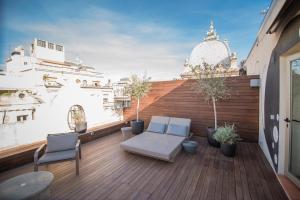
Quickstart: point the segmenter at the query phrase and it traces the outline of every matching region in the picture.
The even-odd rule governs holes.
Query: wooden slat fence
[[[174,81],[169,81],[153,82],[151,89],[147,96],[141,100],[140,116],[145,122],[146,128],[152,115],[157,115],[188,118],[192,118],[192,132],[197,135],[203,136],[207,135],[205,130],[207,126],[213,126],[214,122],[212,103],[206,102],[201,94],[195,92],[193,89],[194,80],[178,80]],[[239,77],[230,77],[226,79],[226,83],[231,91],[231,98],[217,103],[218,124],[221,125],[225,123],[235,124],[238,132],[245,141],[258,142],[259,116],[259,88],[250,88],[250,80],[258,78],[258,76],[241,76]],[[136,103],[134,100],[131,107],[124,110],[124,119],[127,121],[135,118],[136,107]]]

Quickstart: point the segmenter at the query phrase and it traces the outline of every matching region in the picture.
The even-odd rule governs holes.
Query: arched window
[[[78,105],[74,105],[69,109],[68,116],[68,124],[70,129],[73,130],[75,129],[75,124],[77,123],[81,123],[86,121],[85,116],[85,114],[82,106]]]

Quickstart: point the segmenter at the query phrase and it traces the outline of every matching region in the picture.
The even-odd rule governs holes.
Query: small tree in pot
[[[130,79],[130,82],[126,88],[126,93],[130,95],[131,97],[137,101],[136,114],[136,120],[132,120],[130,123],[132,128],[132,133],[134,134],[138,134],[143,132],[144,128],[144,121],[139,119],[139,114],[140,102],[141,98],[145,96],[149,91],[151,87],[150,78],[147,78],[144,74],[143,78],[140,78],[136,75],[132,75]]]
[[[216,102],[223,99],[228,98],[230,95],[229,89],[225,83],[225,77],[226,69],[221,65],[210,65],[204,62],[202,63],[204,64],[195,66],[190,66],[193,74],[193,78],[197,80],[197,81],[194,87],[195,90],[203,95],[204,95],[206,101],[211,101],[213,105],[214,117],[214,128],[210,127],[207,128],[207,138],[209,144],[216,147],[220,147],[220,143],[216,141],[213,137],[213,135],[217,129],[217,117]]]
[[[75,110],[74,112],[73,110],[73,115],[75,126],[75,132],[78,133],[85,133],[87,129],[87,121],[86,123],[84,113],[77,110]]]
[[[237,141],[241,140],[240,139],[239,135],[237,134],[236,133],[234,125],[230,126],[225,124],[225,126],[221,127],[218,128],[213,136],[215,140],[216,140],[221,143],[221,151],[225,156],[232,157],[235,155],[236,145]]]

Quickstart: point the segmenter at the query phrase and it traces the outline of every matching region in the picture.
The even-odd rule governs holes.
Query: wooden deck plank
[[[245,196],[244,198],[243,187],[243,181],[241,176],[241,172],[240,165],[243,164],[239,162],[241,162],[239,151],[239,149],[240,145],[237,145],[236,156],[236,158],[234,160],[234,171],[235,185],[235,189],[236,199],[238,200],[247,199],[247,200],[251,198],[249,197],[248,197],[246,192],[245,191]]]
[[[215,174],[216,178],[215,192],[213,196],[215,197],[213,198],[211,199],[215,199],[218,200],[222,198],[222,191],[223,179],[224,173],[225,175],[224,168],[222,166],[222,155],[219,153],[217,157],[218,161],[218,164],[217,173]]]
[[[280,185],[276,184],[268,184],[268,182],[277,181],[277,178],[274,173],[271,167],[264,156],[262,155],[261,151],[257,145],[251,145],[250,147],[252,151],[252,153],[256,155],[257,161],[257,163],[261,171],[262,175],[264,178],[264,186],[269,192],[265,195],[268,195],[268,198],[277,199],[285,199],[286,196]],[[270,194],[273,194],[273,196],[270,196]]]
[[[192,165],[190,170],[191,172],[187,178],[187,180],[183,187],[183,188],[178,197],[178,199],[185,199],[189,198],[188,195],[190,188],[192,191],[192,187],[194,180],[198,179],[194,177],[198,176],[197,175],[197,172],[201,163],[202,159],[203,159],[203,155],[206,148],[202,147],[207,143],[204,143],[203,140],[199,141],[198,140],[199,145],[197,151],[197,156],[194,156],[195,161],[193,162],[196,162]],[[192,192],[191,192],[189,193],[194,193]]]
[[[165,195],[175,179],[176,179],[177,174],[178,174],[184,165],[187,159],[188,158],[181,155],[181,162],[177,162],[176,165],[171,172],[166,175],[165,178],[157,188],[151,195],[151,199],[163,199]]]
[[[227,199],[287,199],[287,198],[276,177],[271,167],[260,150],[258,145],[253,143],[238,143],[237,152],[235,158],[228,158],[221,154],[220,149],[208,146],[207,142],[205,138],[194,138],[200,143],[196,154],[192,155],[181,152],[173,163],[161,161],[125,152],[120,148],[119,143],[123,140],[119,132],[85,144],[82,147],[82,159],[80,162],[80,176],[75,176],[75,163],[71,161],[41,167],[40,170],[49,170],[54,174],[55,178],[51,188],[51,199],[109,199],[113,200],[124,199]],[[31,163],[0,174],[0,182],[12,177],[24,173],[29,172],[33,170],[33,164]]]
[[[257,188],[258,184],[256,184],[256,180],[255,179],[259,177],[255,177],[255,175],[252,170],[251,162],[249,153],[247,150],[247,146],[242,146],[244,147],[240,148],[240,151],[242,155],[243,160],[243,164],[245,169],[244,173],[241,175],[247,177],[247,180],[248,188],[251,199],[258,199]]]
[[[216,151],[217,150],[213,147],[207,146],[208,150],[208,151],[204,156],[203,165],[201,171],[201,173],[198,180],[197,181],[197,185],[194,193],[193,194],[192,199],[199,199],[202,194],[206,176],[207,171],[211,161],[212,162],[213,162],[212,158],[214,157],[212,156]]]
[[[190,187],[187,192],[185,199],[188,200],[192,199],[193,195],[196,191],[197,184],[203,168],[204,164],[203,160],[205,159],[205,155],[207,154],[209,149],[206,140],[201,140],[199,144],[200,148],[199,146],[200,151],[197,152],[199,159],[197,159],[196,166],[197,164],[197,168],[193,177],[192,181],[190,185]]]
[[[212,185],[213,180],[216,178],[216,174],[214,169],[216,161],[216,156],[219,149],[215,148],[214,148],[212,156],[210,157],[210,161],[208,167],[206,175],[205,173],[205,178],[203,184],[202,191],[200,197],[200,199],[208,199],[209,190],[213,189],[214,191],[215,185]]]
[[[190,157],[182,168],[180,172],[176,175],[176,179],[172,182],[171,186],[168,190],[168,191],[165,196],[164,199],[168,199],[172,200],[176,198],[180,193],[183,188],[182,186],[183,186],[186,181],[187,177],[189,176],[190,170],[190,166],[193,166],[195,161],[195,156],[191,155],[186,155],[184,156]]]
[[[255,173],[260,177],[259,182],[261,186],[260,188],[263,190],[264,198],[265,199],[270,199],[268,200],[275,199],[269,194],[271,194],[270,190],[269,190],[267,182],[269,180],[266,180],[264,174],[262,169],[261,171],[260,165],[261,167],[261,162],[259,161],[257,156],[256,154],[256,150],[251,147],[254,145],[248,144],[244,144],[248,146],[248,149],[251,155],[255,155],[252,158],[257,164],[255,168]]]
[[[228,192],[230,187],[229,184],[229,177],[228,179],[229,175],[228,173],[229,171],[229,165],[228,160],[225,156],[221,155],[222,159],[222,165],[221,165],[224,170],[223,173],[222,190],[222,194],[221,199],[224,200],[229,200],[229,192]]]
[[[263,188],[263,184],[261,179],[262,177],[261,173],[260,173],[257,161],[257,159],[256,155],[251,152],[250,149],[249,145],[246,142],[243,148],[243,149],[246,153],[247,157],[247,161],[249,164],[248,166],[247,164],[248,169],[248,173],[249,171],[251,177],[256,177],[251,179],[253,181],[255,192],[256,190],[256,198],[259,199],[266,199],[265,192]],[[257,163],[254,165],[250,165],[250,162],[251,163]],[[258,186],[260,187],[257,187]]]
[[[241,148],[242,148],[242,145],[240,144],[237,145],[237,150],[236,155],[237,153],[237,158],[234,160],[238,160],[239,164],[240,175],[242,184],[243,198],[246,200],[250,200],[251,198],[249,189],[248,180],[246,172],[245,165]]]

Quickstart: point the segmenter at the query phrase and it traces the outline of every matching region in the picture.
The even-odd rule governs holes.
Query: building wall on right
[[[300,9],[300,1],[287,0],[285,1],[273,1],[260,29],[256,40],[251,50],[245,63],[248,75],[259,75],[260,77],[259,124],[259,144],[271,165],[275,171],[281,174],[285,174],[288,156],[287,151],[287,147],[289,140],[288,134],[289,129],[288,125],[285,121],[289,114],[289,103],[290,99],[288,91],[289,74],[286,59],[300,51],[300,39],[299,35],[300,21],[299,11]]]

